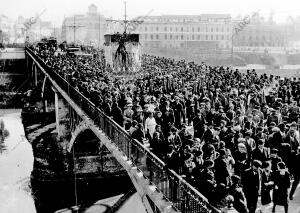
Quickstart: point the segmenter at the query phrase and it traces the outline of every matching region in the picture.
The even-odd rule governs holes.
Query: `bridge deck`
[[[177,212],[177,210],[184,212],[206,212],[217,213],[219,211],[210,205],[205,197],[204,197],[188,183],[172,170],[167,169],[165,164],[152,153],[146,146],[131,138],[128,133],[115,122],[105,114],[64,79],[55,72],[45,65],[43,61],[30,50],[26,49],[26,55],[31,58],[41,71],[48,77],[52,84],[69,104],[83,120],[86,127],[90,128],[116,159],[128,173],[141,196],[147,195],[152,203],[162,212]]]

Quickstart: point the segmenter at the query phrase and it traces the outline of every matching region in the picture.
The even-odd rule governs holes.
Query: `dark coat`
[[[230,174],[228,168],[228,164],[225,158],[219,157],[219,158],[215,160],[215,166],[214,164],[215,172],[215,179],[218,184],[222,184],[221,183],[225,184],[225,186],[228,186],[230,177]]]
[[[258,160],[262,162],[264,162],[268,160],[269,160],[269,150],[266,148],[264,146],[262,152],[257,146],[257,148],[253,150],[252,155],[252,160]]]
[[[272,179],[272,172],[268,173],[266,171],[262,171],[261,184],[261,201],[262,205],[266,205],[272,202],[271,197],[271,196],[270,192],[273,187],[273,185],[268,185],[268,184]]]
[[[204,126],[206,122],[203,116],[200,117],[200,119],[198,116],[194,117],[193,122],[194,132],[194,136],[195,138],[199,138],[201,139],[203,135],[205,130],[205,126]]]
[[[284,175],[280,175],[279,171],[275,171],[273,179],[274,183],[273,196],[273,201],[275,205],[280,205],[284,206],[288,205],[288,190],[290,186],[290,174],[287,172],[286,171]]]
[[[234,197],[234,201],[233,206],[239,213],[248,213],[247,204],[246,206],[247,201],[246,200],[245,195],[241,187],[237,186],[232,186],[229,191],[230,195],[232,195]]]
[[[257,205],[258,200],[259,192],[261,177],[261,170],[255,171],[251,168],[250,168],[246,170],[242,179],[243,188],[245,193],[245,196],[247,200],[247,206],[249,210],[249,212],[255,212]]]

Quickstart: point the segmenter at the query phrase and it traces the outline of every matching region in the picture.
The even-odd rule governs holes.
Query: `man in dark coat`
[[[198,138],[201,139],[204,133],[205,129],[205,125],[206,121],[205,121],[204,117],[199,109],[196,112],[197,114],[195,118],[193,120],[194,134],[194,138]]]
[[[195,112],[194,114],[194,105],[195,107],[193,96],[190,94],[188,99],[186,100],[185,104],[186,108],[186,112],[188,121],[188,125],[190,125],[194,116]]]
[[[243,190],[240,185],[240,180],[241,180],[239,176],[235,175],[233,175],[232,178],[232,185],[229,189],[229,194],[233,196],[234,197],[234,201],[233,206],[239,213],[248,213],[247,204],[247,202]]]
[[[229,187],[230,179],[230,174],[228,168],[229,168],[227,159],[226,158],[226,153],[225,149],[221,149],[220,151],[219,149],[219,156],[215,161],[215,179],[218,185],[223,184],[227,187],[228,185]]]
[[[164,122],[163,121],[163,126],[164,132],[169,132],[170,128],[174,123],[174,112],[172,108],[170,108],[170,104],[167,100],[165,109],[163,109],[162,116],[162,118]]]
[[[185,115],[182,104],[181,104],[179,99],[176,95],[175,99],[175,103],[174,101],[173,107],[175,122],[174,124],[177,129],[181,128],[181,119],[182,119],[184,123],[185,121]]]
[[[279,162],[278,165],[278,171],[275,172],[273,178],[274,182],[273,197],[273,201],[274,205],[272,211],[273,212],[275,212],[276,205],[279,205],[284,206],[285,213],[288,213],[288,190],[290,186],[290,175],[286,168],[285,163],[283,162]]]
[[[267,161],[268,159],[269,161],[269,150],[265,147],[264,146],[264,139],[259,139],[257,143],[257,147],[253,150],[252,155],[252,159],[254,160],[258,160],[263,163]]]
[[[262,164],[261,163],[260,161],[256,160],[254,160],[251,168],[250,168],[246,170],[242,179],[243,188],[244,190],[247,201],[247,206],[249,210],[249,213],[255,213],[255,212],[257,205],[260,187],[261,176],[261,172],[260,168]]]
[[[123,126],[123,114],[121,108],[119,107],[117,102],[114,102],[112,106],[111,115],[113,116],[113,120],[121,126]]]
[[[299,145],[296,156],[294,158],[294,167],[292,171],[293,171],[294,180],[292,186],[289,196],[290,200],[293,200],[294,191],[295,192],[300,181],[300,171],[299,167],[300,163],[300,147]]]

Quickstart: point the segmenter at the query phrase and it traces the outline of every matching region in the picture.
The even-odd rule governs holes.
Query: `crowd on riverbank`
[[[225,203],[227,195],[231,195],[234,199],[233,206],[240,213],[255,212],[259,195],[263,206],[274,203],[273,212],[277,205],[283,205],[288,213],[288,201],[292,198],[300,179],[300,170],[296,167],[300,162],[299,132],[300,96],[300,79],[282,79],[276,76],[259,75],[253,70],[243,74],[237,70],[233,70],[229,67],[211,67],[204,63],[200,64],[147,55],[143,55],[141,71],[132,79],[117,78],[107,68],[104,61],[97,58],[89,58],[70,56],[63,54],[55,54],[55,49],[39,48],[33,47],[34,51],[51,67],[94,103],[110,116],[134,138],[141,142],[147,138],[150,143],[150,149],[172,169],[181,175],[204,195],[216,206],[221,206]],[[291,176],[294,180],[290,192]]]

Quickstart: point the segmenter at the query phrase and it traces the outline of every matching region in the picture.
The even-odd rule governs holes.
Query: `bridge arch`
[[[51,95],[53,92],[54,91],[50,88],[52,88],[52,84],[48,77],[46,76],[44,76],[42,84],[41,93],[41,98],[44,99],[52,99],[49,97],[53,97]]]
[[[70,154],[71,153],[73,148],[76,146],[75,151],[76,154],[84,155],[85,154],[90,155],[97,154],[100,148],[101,147],[99,138],[98,138],[85,122],[81,122],[75,129],[72,133],[71,136],[72,134],[70,141],[67,146],[67,150]],[[78,152],[80,151],[81,153]]]

